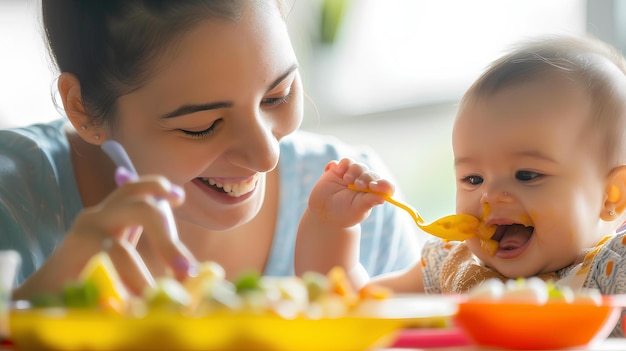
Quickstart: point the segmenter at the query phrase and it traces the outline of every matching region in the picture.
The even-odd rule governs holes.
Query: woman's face
[[[453,142],[457,180],[457,211],[484,217],[487,225],[498,225],[493,239],[500,242],[497,251],[491,255],[482,250],[478,238],[468,239],[467,244],[483,262],[510,278],[525,277],[556,271],[573,263],[584,249],[592,247],[606,233],[602,233],[603,223],[599,216],[603,210],[607,172],[600,157],[600,134],[591,122],[591,100],[583,87],[565,79],[546,79],[541,81],[525,83],[506,88],[492,95],[475,98],[462,106],[454,128]]]
[[[302,121],[302,88],[295,55],[281,14],[273,2],[255,2],[245,10],[240,21],[210,20],[203,22],[184,34],[162,58],[152,78],[141,88],[120,98],[117,105],[116,124],[107,136],[123,143],[139,174],[159,174],[184,187],[186,194],[185,204],[176,210],[177,220],[192,223],[213,230],[229,229],[247,222],[257,215],[265,196],[266,174],[276,168],[279,156],[279,140],[297,129]]]

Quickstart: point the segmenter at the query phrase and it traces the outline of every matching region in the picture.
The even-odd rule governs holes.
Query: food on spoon
[[[465,214],[455,214],[443,217],[429,224],[425,224],[423,218],[410,206],[394,199],[391,195],[385,193],[374,191],[368,188],[360,189],[353,184],[349,184],[347,187],[352,190],[363,192],[376,194],[380,196],[390,203],[408,212],[413,218],[420,229],[432,235],[447,241],[463,241],[475,236],[481,220],[471,215]]]
[[[464,214],[455,214],[453,215],[445,216],[427,225],[422,225],[421,229],[430,234],[448,241],[463,241],[475,236],[480,226],[480,220],[472,215]]]

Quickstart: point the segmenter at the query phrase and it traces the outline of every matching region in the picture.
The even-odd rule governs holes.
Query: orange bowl
[[[460,303],[456,317],[459,324],[466,332],[469,338],[479,345],[486,346],[520,350],[551,350],[587,346],[595,341],[604,339],[611,333],[619,318],[622,307],[608,296],[604,296],[602,304],[598,305],[592,302],[583,301],[570,303],[561,301],[550,301],[544,304],[522,303],[465,301]]]

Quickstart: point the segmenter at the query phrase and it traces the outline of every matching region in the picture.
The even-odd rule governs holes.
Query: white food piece
[[[504,283],[497,279],[493,278],[485,281],[481,284],[475,287],[469,291],[468,298],[472,301],[484,301],[488,302],[500,299],[504,293],[505,287]]]
[[[570,303],[574,301],[575,297],[575,293],[571,287],[565,285],[561,286],[560,285],[551,286],[548,290],[549,290],[549,297],[550,301],[562,301]]]
[[[598,289],[581,289],[576,291],[574,295],[576,303],[591,303],[599,306],[603,304],[603,300],[602,295]]]
[[[539,278],[534,277],[526,279],[509,280],[506,284],[505,292],[501,298],[501,302],[522,303],[545,304],[548,300],[549,296],[547,286],[545,282]]]

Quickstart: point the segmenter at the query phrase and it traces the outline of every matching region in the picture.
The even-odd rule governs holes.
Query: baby
[[[370,280],[358,266],[358,220],[364,218],[371,207],[383,202],[377,195],[349,191],[344,188],[353,181],[361,189],[368,187],[378,192],[393,193],[393,185],[362,166],[346,160],[328,166],[311,196],[309,209],[303,218],[298,238],[296,272],[312,269],[324,271],[337,264],[345,267],[357,288],[371,282],[388,287],[397,292],[424,292],[429,293],[464,292],[489,278],[510,279],[536,276],[575,288],[598,288],[602,294],[626,293],[626,229],[620,227],[624,221],[626,204],[626,61],[614,48],[593,38],[549,37],[525,42],[493,63],[468,90],[460,103],[452,134],[455,170],[457,182],[456,211],[480,218],[493,234],[488,240],[477,236],[462,242],[429,241],[423,249],[421,260],[409,269],[375,277]],[[336,249],[339,245],[343,248],[352,246],[352,255],[345,255],[350,251]],[[622,332],[619,325],[613,333],[620,336]]]

